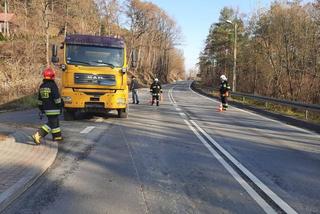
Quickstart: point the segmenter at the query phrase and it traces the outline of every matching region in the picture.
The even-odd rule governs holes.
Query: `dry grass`
[[[13,41],[9,41],[0,43],[0,104],[8,103],[9,102],[35,93],[41,81],[41,70],[44,64],[44,59],[41,50],[43,51],[43,42],[37,38],[29,38],[27,39],[18,39]]]

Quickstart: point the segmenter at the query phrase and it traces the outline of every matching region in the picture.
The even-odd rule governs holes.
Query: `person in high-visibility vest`
[[[155,78],[153,83],[151,84],[150,88],[150,92],[152,96],[152,100],[151,105],[153,105],[156,100],[156,105],[159,106],[159,101],[161,97],[162,92],[162,88],[160,83],[158,79],[159,78]]]
[[[62,141],[61,129],[59,125],[59,115],[61,114],[61,110],[63,106],[63,102],[60,96],[58,88],[54,80],[55,78],[55,74],[54,70],[50,68],[46,68],[43,72],[43,82],[39,88],[38,99],[38,106],[42,114],[46,115],[48,120],[47,124],[43,125],[32,137],[34,141],[37,145],[41,143],[41,138],[45,137],[47,134],[51,133],[54,141]]]
[[[220,78],[221,82],[220,87],[220,95],[222,106],[222,110],[227,110],[228,106],[228,101],[227,99],[229,95],[229,90],[230,92],[231,88],[228,83],[227,78],[225,75],[221,75]]]

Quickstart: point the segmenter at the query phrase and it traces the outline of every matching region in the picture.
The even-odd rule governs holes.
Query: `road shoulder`
[[[320,134],[320,125],[288,116],[279,113],[273,112],[260,108],[243,104],[239,102],[233,101],[229,101],[229,105],[230,104],[235,107],[258,114],[262,116],[268,117],[268,118],[283,122],[283,123],[307,130]],[[212,98],[219,100],[219,98],[211,94],[200,88],[195,87],[194,82],[190,85],[191,90],[195,91],[196,92],[207,97]]]

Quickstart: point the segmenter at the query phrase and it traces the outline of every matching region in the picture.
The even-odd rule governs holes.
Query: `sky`
[[[182,44],[179,48],[184,51],[185,62],[186,70],[193,68],[198,61],[199,54],[203,48],[205,40],[210,28],[211,24],[218,22],[220,12],[225,6],[234,8],[241,14],[243,13],[250,17],[258,8],[268,8],[270,5],[270,0],[229,0],[225,1],[217,0],[148,0],[166,11],[168,15],[176,21],[182,32]]]

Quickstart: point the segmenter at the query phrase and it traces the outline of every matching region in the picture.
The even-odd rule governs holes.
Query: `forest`
[[[0,32],[0,104],[35,92],[41,81],[41,72],[50,62],[50,45],[61,43],[67,34],[83,34],[107,36],[119,36],[125,39],[129,54],[133,48],[137,51],[138,60],[136,69],[129,69],[129,75],[135,75],[142,85],[149,84],[155,76],[165,83],[184,78],[185,73],[183,52],[179,48],[181,33],[175,21],[162,9],[153,3],[136,0],[127,0],[123,1],[117,0],[0,0],[0,13],[9,13],[15,15],[8,31]]]
[[[219,83],[219,76],[223,74],[227,75],[230,85],[233,83],[234,50],[236,50],[236,58],[235,81],[236,91],[295,101],[318,104],[320,103],[320,56],[319,52],[320,42],[320,0],[309,3],[303,3],[297,0],[293,1],[273,1],[270,8],[257,10],[249,17],[235,9],[226,7],[221,10],[218,23],[212,23],[207,36],[204,47],[199,57],[199,63],[200,75],[204,85],[218,87]]]

